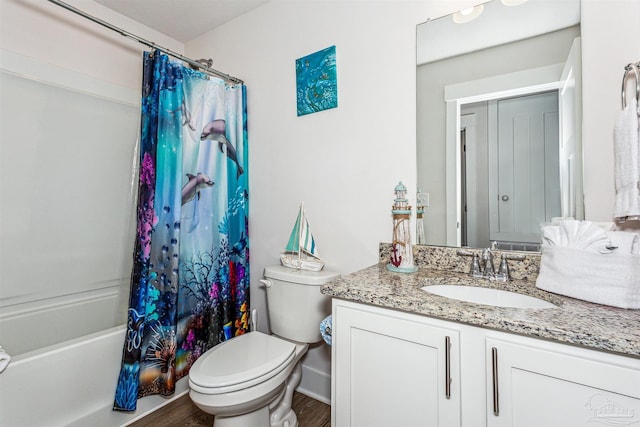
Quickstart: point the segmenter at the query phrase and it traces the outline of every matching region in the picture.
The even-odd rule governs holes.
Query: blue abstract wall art
[[[335,45],[298,59],[296,61],[297,105],[297,115],[301,116],[332,108],[336,108],[338,104],[337,89],[336,66],[336,50]]]

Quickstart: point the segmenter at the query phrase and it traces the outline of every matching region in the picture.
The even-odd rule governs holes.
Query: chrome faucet
[[[493,258],[495,254],[491,248],[485,248],[482,252],[480,257],[478,251],[463,249],[458,249],[457,256],[465,256],[472,257],[472,260],[469,275],[475,278],[481,278],[506,282],[511,280],[508,262],[508,260],[512,260],[521,261],[526,259],[524,254],[501,252],[501,259],[496,271]]]
[[[483,278],[491,279],[495,279],[495,271],[493,261],[493,254],[490,248],[485,248],[482,253],[483,269]]]

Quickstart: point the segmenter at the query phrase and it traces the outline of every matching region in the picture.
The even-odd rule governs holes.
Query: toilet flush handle
[[[266,286],[267,287],[271,287],[272,285],[271,281],[269,280],[264,279],[260,279],[260,282]]]

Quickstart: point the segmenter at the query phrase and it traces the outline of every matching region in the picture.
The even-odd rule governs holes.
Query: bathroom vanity
[[[640,310],[628,310],[594,304],[545,292],[535,288],[535,276],[503,283],[473,278],[459,271],[435,269],[433,263],[445,258],[433,257],[414,274],[391,273],[383,262],[324,285],[321,292],[333,297],[332,398],[332,426],[355,426],[533,426],[632,425],[640,422]],[[503,307],[463,301],[431,294],[422,287],[444,284],[502,289],[552,302],[556,307],[540,309]],[[513,275],[527,276],[526,268]]]

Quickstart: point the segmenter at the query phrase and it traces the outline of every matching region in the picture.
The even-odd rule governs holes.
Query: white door
[[[489,229],[489,212],[487,148],[487,101],[461,105],[460,126],[465,133],[464,146],[462,146],[463,139],[461,134],[461,159],[465,160],[460,166],[462,176],[461,183],[461,211],[462,222],[466,227],[466,242],[464,238],[464,226],[461,230],[461,245],[478,248],[490,246]],[[466,225],[464,218],[466,212]]]
[[[493,101],[489,103],[490,183],[490,240],[536,243],[540,241],[540,227],[542,223],[550,221],[552,217],[560,216],[560,197],[558,167],[559,155],[558,95],[556,91]]]
[[[435,327],[396,317],[389,310],[382,314],[339,306],[334,306],[333,317],[333,386],[332,409],[335,422],[334,427],[447,426],[460,426],[459,334],[458,330]],[[446,350],[446,341],[450,342],[450,354]],[[451,387],[447,396],[447,380]],[[447,356],[449,356],[449,371],[447,367]]]
[[[487,338],[486,346],[487,408],[487,427],[537,427],[620,426],[640,426],[640,362],[633,359],[622,364],[609,363],[594,351],[589,357],[580,357],[569,350],[551,351],[494,338]]]

